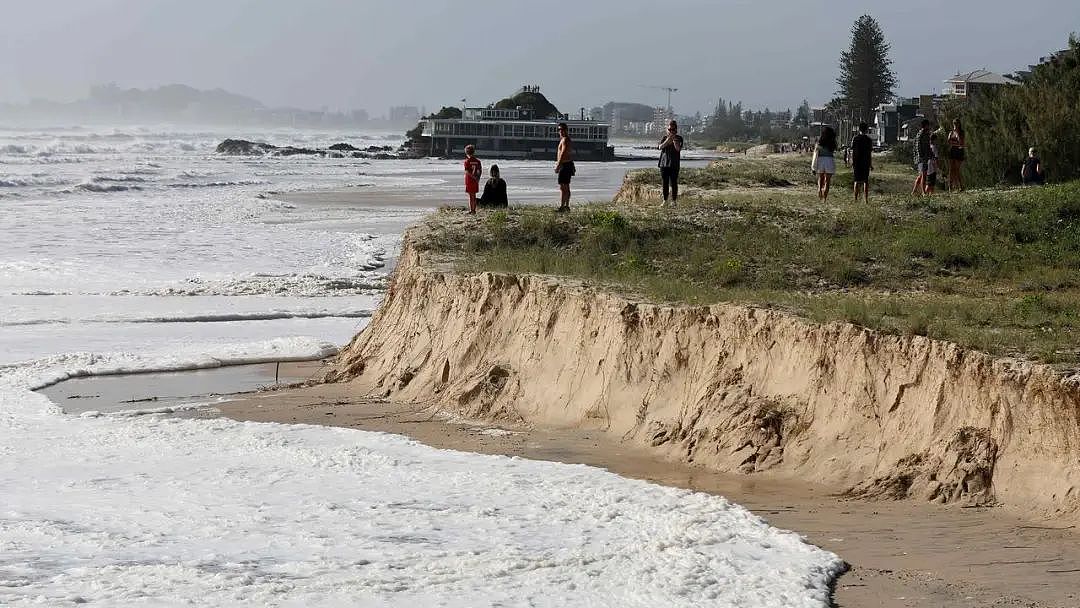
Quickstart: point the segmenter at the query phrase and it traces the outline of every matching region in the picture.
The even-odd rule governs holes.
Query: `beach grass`
[[[730,302],[779,308],[816,321],[845,321],[882,331],[935,337],[995,354],[1015,356],[1068,367],[1080,363],[1080,182],[1035,189],[984,190],[926,198],[902,194],[913,176],[898,164],[879,172],[877,181],[895,192],[872,195],[871,205],[853,203],[850,191],[838,189],[827,204],[818,203],[815,190],[792,160],[720,161],[708,169],[688,171],[685,183],[710,186],[675,209],[649,204],[593,203],[563,215],[546,208],[516,208],[482,215],[470,223],[434,221],[421,246],[451,255],[462,272],[494,271],[565,276],[600,284],[614,291],[660,303],[704,304]],[[792,184],[773,188],[757,177],[765,173]],[[629,175],[627,182],[649,184],[651,170]]]

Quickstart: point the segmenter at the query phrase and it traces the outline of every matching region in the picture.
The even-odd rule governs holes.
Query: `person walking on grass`
[[[812,164],[812,168],[818,178],[818,196],[820,201],[826,201],[830,190],[832,177],[835,173],[835,153],[838,147],[836,131],[831,127],[825,125],[817,143]]]
[[[922,195],[926,193],[928,169],[932,154],[931,141],[930,121],[924,118],[920,125],[920,130],[917,135],[914,150],[914,155],[915,165],[918,175],[913,186],[912,195]]]
[[[860,191],[862,191],[866,203],[869,204],[869,178],[872,167],[873,142],[868,135],[869,125],[862,121],[858,127],[858,132],[853,138],[850,145],[854,184],[854,194],[855,202],[859,202]]]
[[[949,133],[947,141],[948,147],[948,161],[949,165],[948,182],[950,191],[964,191],[962,176],[962,166],[966,159],[966,148],[965,133],[960,120],[956,118],[952,124],[952,131]]]
[[[464,161],[465,185],[465,189],[469,196],[469,214],[475,214],[477,207],[477,194],[479,191],[479,182],[482,175],[482,166],[479,160],[475,155],[475,148],[471,143],[465,147],[466,157]]]
[[[678,134],[678,126],[676,120],[670,120],[666,135],[662,138],[658,146],[660,156],[658,164],[662,180],[662,190],[664,205],[667,205],[670,190],[672,203],[677,205],[678,193],[678,180],[682,148],[684,141],[682,136]]]
[[[572,143],[568,131],[568,125],[564,122],[560,122],[557,128],[560,140],[558,145],[555,171],[560,189],[561,199],[558,211],[562,212],[568,211],[571,193],[570,188],[571,179],[577,173],[573,160],[573,154]]]

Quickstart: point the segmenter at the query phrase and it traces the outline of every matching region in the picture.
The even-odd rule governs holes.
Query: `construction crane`
[[[672,93],[676,92],[680,89],[674,87],[653,85],[638,85],[644,88],[663,90],[667,91],[668,95],[667,104],[667,108],[669,115],[672,110],[671,99]]]

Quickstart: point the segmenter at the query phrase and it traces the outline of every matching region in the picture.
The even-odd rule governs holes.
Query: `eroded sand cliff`
[[[326,380],[351,382],[357,393],[425,403],[470,418],[501,419],[530,424],[599,428],[626,441],[650,446],[668,457],[726,471],[789,476],[845,488],[855,496],[921,499],[944,503],[999,504],[1031,514],[1073,517],[1080,515],[1080,383],[1045,366],[997,358],[924,337],[886,335],[847,324],[818,325],[775,311],[732,305],[677,307],[642,304],[585,286],[543,277],[492,274],[462,275],[436,268],[408,239],[389,294],[370,324],[341,354]]]

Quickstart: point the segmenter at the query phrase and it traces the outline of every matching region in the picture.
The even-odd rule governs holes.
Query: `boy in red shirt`
[[[470,144],[465,147],[466,157],[464,161],[465,183],[465,189],[469,196],[469,200],[470,214],[475,214],[477,207],[477,194],[479,190],[479,184],[482,173],[482,167],[481,163],[475,156],[475,150],[474,146]]]

